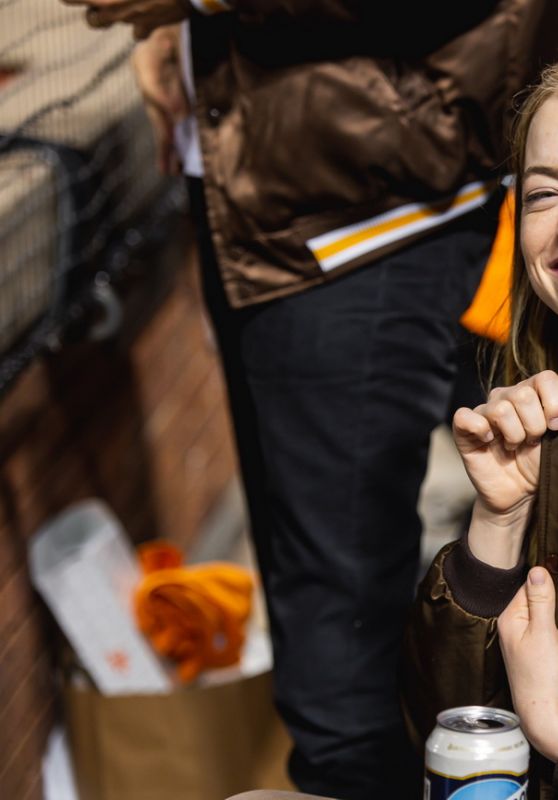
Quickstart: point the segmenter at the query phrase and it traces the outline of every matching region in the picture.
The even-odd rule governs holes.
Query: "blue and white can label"
[[[507,710],[477,706],[466,706],[445,710],[437,715],[437,724],[426,742],[425,762],[424,800],[527,800],[529,758],[529,745],[519,725],[519,719],[514,713]]]
[[[504,773],[483,773],[460,778],[450,777],[434,773],[426,769],[425,774],[424,800],[526,800],[527,796],[528,778],[527,773],[519,775]]]

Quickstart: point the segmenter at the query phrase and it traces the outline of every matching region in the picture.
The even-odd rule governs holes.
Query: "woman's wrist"
[[[520,714],[520,720],[523,731],[535,749],[552,762],[558,763],[558,713],[554,701],[549,703],[541,702],[533,704],[533,700],[530,705],[534,708],[524,715]]]
[[[503,569],[511,569],[517,565],[519,561],[525,533],[529,522],[533,500],[529,498],[506,512],[495,512],[485,507],[478,497],[474,505],[468,537],[468,543],[471,553],[478,559],[491,566]]]

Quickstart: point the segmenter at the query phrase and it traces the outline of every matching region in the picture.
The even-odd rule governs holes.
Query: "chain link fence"
[[[69,319],[80,315],[98,284],[101,273],[106,284],[151,237],[164,237],[165,224],[184,209],[184,193],[178,182],[163,178],[157,173],[152,137],[129,63],[132,44],[129,29],[119,26],[106,31],[92,31],[85,25],[82,10],[67,7],[56,0],[0,0],[0,393],[36,354],[58,342]]]

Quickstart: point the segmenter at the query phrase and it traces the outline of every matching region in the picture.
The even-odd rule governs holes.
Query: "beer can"
[[[519,718],[510,711],[479,706],[466,706],[446,710],[438,714],[436,726],[427,740],[425,762],[424,800],[503,800],[525,800],[527,796],[529,752],[529,745],[519,725]]]

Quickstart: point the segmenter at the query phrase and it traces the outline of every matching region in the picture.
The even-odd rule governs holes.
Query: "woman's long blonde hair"
[[[502,377],[505,384],[511,385],[545,369],[558,370],[558,317],[537,296],[531,287],[521,249],[520,234],[522,207],[523,177],[527,137],[534,115],[548,98],[558,92],[558,63],[546,68],[542,73],[539,83],[529,91],[528,97],[519,109],[513,131],[512,146],[512,156],[513,170],[516,180],[515,192],[516,196],[515,211],[515,238],[511,295],[511,331],[500,360]]]

